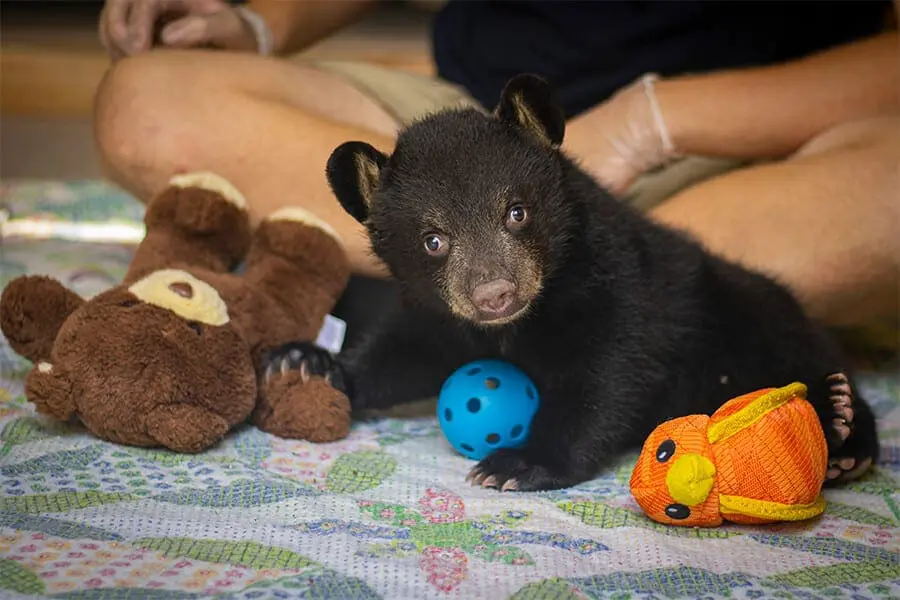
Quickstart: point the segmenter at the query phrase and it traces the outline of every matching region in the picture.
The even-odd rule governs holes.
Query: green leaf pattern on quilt
[[[136,498],[128,493],[111,493],[91,491],[85,492],[62,492],[21,496],[12,496],[0,497],[0,512],[7,511],[34,514],[57,513],[114,503],[126,502]]]
[[[32,571],[12,560],[0,559],[0,588],[21,594],[41,594],[45,592],[45,587],[41,579]]]
[[[393,474],[396,467],[396,459],[388,454],[378,451],[359,451],[340,456],[331,467],[328,473],[326,485],[329,492],[340,494],[357,493],[376,487]]]
[[[248,541],[238,542],[226,540],[204,539],[183,538],[143,538],[135,541],[135,545],[160,552],[167,556],[185,557],[210,562],[244,566],[259,569],[291,569],[308,567],[315,564],[307,558],[287,549]]]

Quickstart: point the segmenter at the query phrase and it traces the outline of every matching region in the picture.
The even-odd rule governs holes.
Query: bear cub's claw
[[[347,391],[341,367],[335,356],[328,351],[317,346],[311,342],[291,342],[270,351],[263,359],[264,379],[267,384],[272,378],[282,376],[291,371],[299,371],[302,379],[305,383],[312,376],[322,377],[336,389],[346,395]]]
[[[833,408],[833,415],[830,425],[834,434],[840,440],[840,450],[844,450],[844,444],[851,440],[851,436],[863,435],[863,432],[857,432],[855,428],[855,420],[853,392],[847,376],[842,371],[829,376],[827,380],[829,385],[830,398]],[[854,452],[848,450],[845,455],[839,451],[837,456],[832,455],[829,461],[826,477],[826,481],[846,481],[854,479],[863,474],[872,464],[873,460],[872,456],[854,456]]]

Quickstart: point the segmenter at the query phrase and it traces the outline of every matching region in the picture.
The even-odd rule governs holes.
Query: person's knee
[[[179,100],[190,84],[189,73],[177,66],[176,56],[166,53],[151,52],[126,58],[115,63],[109,68],[98,87],[94,98],[93,127],[96,145],[103,161],[114,169],[121,169],[142,161],[152,152],[151,146],[158,140],[165,139],[167,126],[178,120]]]

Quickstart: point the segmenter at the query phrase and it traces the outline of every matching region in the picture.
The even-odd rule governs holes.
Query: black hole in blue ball
[[[487,443],[492,445],[497,444],[500,440],[501,438],[499,434],[495,433],[490,433],[485,438]]]
[[[529,399],[534,399],[536,394],[534,388],[530,386],[528,386],[526,390],[526,393]]]
[[[482,369],[479,367],[475,367],[468,370],[467,375],[471,376],[480,373]]]
[[[446,421],[452,421],[453,415],[453,414],[451,410],[452,409],[446,408],[444,412],[444,416]]]
[[[499,379],[492,377],[488,377],[485,382],[486,388],[493,390],[497,389],[500,385]]]
[[[463,443],[459,445],[461,446],[460,447],[469,452],[473,452],[475,450],[468,444]]]
[[[476,413],[480,410],[481,406],[481,401],[477,398],[472,398],[467,401],[467,408],[469,412]]]
[[[511,429],[510,436],[514,439],[518,438],[522,433],[523,431],[523,426],[521,425],[516,425]]]

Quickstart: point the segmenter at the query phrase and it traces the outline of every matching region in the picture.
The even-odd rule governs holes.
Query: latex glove
[[[229,50],[266,53],[267,48],[260,46],[269,40],[260,40],[252,22],[252,14],[241,8],[231,6],[223,0],[106,0],[98,26],[100,39],[113,61],[127,56],[147,51],[156,46],[173,48],[212,47]]]
[[[613,193],[619,195],[624,194],[640,175],[664,164],[678,155],[669,137],[663,115],[656,100],[654,86],[657,76],[649,74],[621,89],[605,102],[573,119],[567,126],[567,146],[587,169],[593,175]]]

